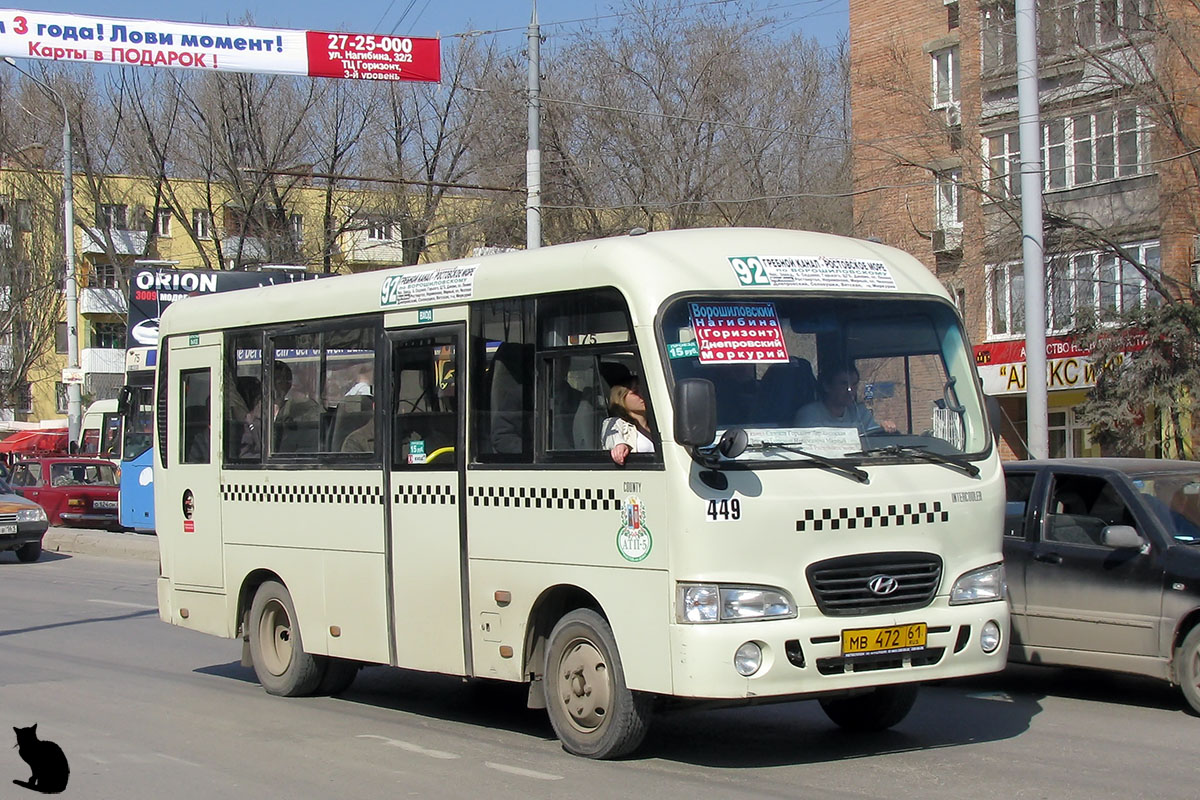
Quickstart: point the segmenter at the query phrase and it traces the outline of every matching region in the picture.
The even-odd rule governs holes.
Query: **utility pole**
[[[68,397],[68,442],[79,444],[82,412],[81,405],[81,385],[74,378],[78,377],[79,365],[77,294],[77,287],[75,275],[75,254],[74,231],[72,142],[68,110],[64,98],[48,84],[22,69],[9,57],[4,57],[3,61],[28,78],[59,102],[63,115],[63,164],[62,185],[64,228],[65,291],[68,358],[68,369],[72,374],[72,381],[66,381]]]
[[[1043,242],[1043,165],[1041,161],[1041,141],[1037,54],[1036,0],[1016,0],[1017,87],[1018,93],[1021,204],[1026,350],[1027,447],[1029,458],[1047,458],[1048,452],[1045,272]]]
[[[537,17],[536,0],[533,0],[532,18],[528,31],[528,105],[527,190],[527,250],[541,247],[541,184],[540,121],[540,30]]]

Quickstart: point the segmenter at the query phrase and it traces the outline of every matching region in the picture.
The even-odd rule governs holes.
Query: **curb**
[[[53,527],[48,530],[43,538],[43,551],[106,556],[149,561],[157,561],[159,557],[159,548],[157,538],[152,535],[129,533],[114,533],[94,530]]]

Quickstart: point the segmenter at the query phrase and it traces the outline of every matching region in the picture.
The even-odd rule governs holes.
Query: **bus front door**
[[[467,552],[463,513],[464,350],[465,328],[461,325],[440,326],[389,333],[390,351],[389,383],[378,399],[385,404],[387,454],[390,464],[389,494],[392,597],[397,663],[403,667],[454,674],[466,674],[470,655],[464,619]]]

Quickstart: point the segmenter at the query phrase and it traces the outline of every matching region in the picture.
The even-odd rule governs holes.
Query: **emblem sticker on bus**
[[[425,444],[424,440],[417,440],[409,442],[408,447],[407,464],[425,464],[427,460],[427,455],[425,451]]]
[[[624,500],[621,511],[621,526],[617,534],[617,547],[622,557],[631,562],[638,562],[643,560],[649,555],[652,545],[651,533],[645,523],[645,512],[641,499],[636,495],[629,495]]]

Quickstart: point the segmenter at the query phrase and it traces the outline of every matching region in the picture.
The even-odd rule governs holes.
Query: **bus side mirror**
[[[121,387],[118,394],[118,412],[123,415],[127,414],[130,408],[132,400],[132,388],[127,385]]]
[[[676,442],[691,447],[704,447],[712,444],[716,433],[716,405],[715,386],[710,380],[699,378],[688,378],[677,381],[674,388],[674,432]]]

